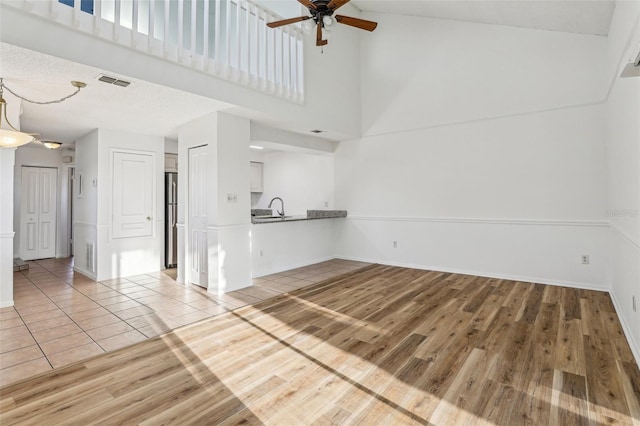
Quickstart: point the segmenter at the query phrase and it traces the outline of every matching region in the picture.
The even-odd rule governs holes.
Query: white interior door
[[[113,224],[112,228],[113,238],[134,238],[153,236],[154,195],[155,191],[154,176],[154,153],[139,153],[115,151],[112,155],[113,162],[112,211]]]
[[[56,209],[57,199],[57,168],[22,167],[21,194],[20,255],[23,260],[30,260],[55,257],[56,251],[56,227],[57,221]]]
[[[189,149],[188,211],[189,218],[188,227],[189,237],[188,241],[190,262],[189,279],[192,283],[206,288],[208,284],[207,264],[208,260],[207,237],[207,213],[206,190],[208,184],[206,175],[207,163],[207,146],[203,146]]]

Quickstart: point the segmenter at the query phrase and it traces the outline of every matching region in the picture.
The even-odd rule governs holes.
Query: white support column
[[[249,164],[250,120],[222,113],[212,113],[179,127],[179,176],[178,221],[179,225],[178,246],[185,247],[178,255],[178,281],[193,282],[189,275],[190,256],[189,225],[189,169],[188,154],[190,148],[206,145],[208,150],[207,158],[210,165],[207,189],[207,259],[208,267],[207,288],[210,293],[220,294],[251,286],[251,264],[250,241],[251,224],[250,217]]]
[[[250,211],[249,170],[250,119],[217,112],[215,140],[209,144],[209,158],[216,159],[217,187],[209,196],[208,232],[209,280],[208,292],[222,294],[252,285],[251,276],[251,247],[250,240],[251,224]]]
[[[5,307],[13,306],[13,243],[14,237],[13,212],[14,175],[15,153],[16,148],[0,148],[0,204],[2,207],[0,210],[0,308]]]

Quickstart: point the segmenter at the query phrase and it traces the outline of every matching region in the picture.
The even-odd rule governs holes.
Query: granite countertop
[[[278,217],[274,217],[273,213],[269,210],[259,209],[261,210],[252,210],[252,223],[254,224],[277,223],[299,221],[313,220],[337,218],[343,218],[347,216],[347,210],[307,210],[307,215],[299,215],[285,216],[284,218]]]

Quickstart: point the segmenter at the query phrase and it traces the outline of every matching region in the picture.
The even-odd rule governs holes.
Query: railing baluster
[[[163,0],[164,2],[164,27],[163,31],[164,35],[163,34],[165,46],[165,52],[166,50],[166,44],[168,43],[169,39],[170,17],[170,0]]]
[[[183,37],[184,11],[184,0],[178,0],[178,22],[177,29],[178,33],[177,36],[178,52],[178,56],[181,57],[180,51],[181,52],[183,48],[184,50]]]
[[[220,38],[221,30],[220,32],[221,23],[220,10],[221,10],[220,6],[221,0],[216,0],[215,3],[216,6],[215,11],[215,41],[214,39],[215,47],[215,56],[216,66],[219,67],[222,59],[220,54],[221,48],[221,42]]]
[[[228,75],[230,70],[231,62],[230,50],[231,46],[231,0],[226,0],[226,23],[225,46],[225,54],[226,58],[225,65],[226,74]]]
[[[259,81],[259,76],[260,74],[259,69],[260,65],[259,50],[259,9],[256,5],[254,8],[254,47],[253,52],[255,67],[255,76],[257,81]]]
[[[197,0],[190,0],[191,8],[191,27],[190,48],[192,56],[192,61],[196,56],[196,47],[197,25],[197,12],[196,14],[197,6]]]
[[[263,30],[263,45],[264,53],[263,70],[264,88],[268,87],[268,78],[269,74],[268,69],[268,59],[269,55],[268,42],[268,35],[267,28],[266,24],[270,16],[265,12],[263,12],[264,21]]]
[[[241,57],[242,59],[241,50],[241,26],[240,28],[241,21],[240,17],[241,13],[241,9],[240,0],[236,0],[236,29],[235,33],[236,39],[236,67],[239,76],[241,69]]]
[[[155,38],[155,0],[149,0],[148,27],[148,35],[151,39]]]
[[[297,92],[297,87],[298,65],[297,67],[298,59],[297,42],[298,36],[296,32],[290,40],[290,51],[294,52],[290,54],[290,63],[292,71],[292,76],[291,80],[292,84],[292,93],[294,96]]]
[[[245,47],[246,55],[247,75],[250,76],[251,70],[251,63],[250,59],[251,49],[250,26],[250,19],[251,13],[250,6],[251,6],[249,2],[246,2],[245,5],[246,6],[245,11],[245,17],[246,15],[245,24],[245,31],[246,49]]]
[[[139,32],[138,8],[139,2],[137,1],[133,1],[132,6],[133,6],[132,13],[132,31],[135,33]]]
[[[285,30],[283,27],[280,33],[280,72],[281,70],[280,81],[281,89],[285,89],[285,67],[284,46]]]
[[[121,1],[119,0],[115,0],[114,9],[114,23],[116,27],[116,28],[120,26],[121,26]]]
[[[100,0],[94,0],[94,16],[99,19],[102,19],[102,1]]]
[[[203,29],[203,53],[205,69],[208,67],[209,57],[209,1],[205,0],[204,3]]]

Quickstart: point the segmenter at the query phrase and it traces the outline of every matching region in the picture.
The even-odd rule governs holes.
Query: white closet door
[[[113,164],[112,177],[113,185],[112,189],[113,211],[112,233],[113,238],[121,238],[144,237],[153,235],[154,190],[154,154],[123,152],[117,151],[112,153]]]
[[[207,264],[208,260],[207,233],[207,213],[206,190],[208,184],[206,170],[208,166],[207,161],[207,146],[193,148],[189,150],[189,177],[188,188],[189,222],[188,226],[189,236],[189,252],[190,258],[189,281],[195,284],[206,288],[208,284]]]
[[[53,168],[23,167],[21,175],[21,194],[20,257],[24,260],[30,260],[55,257],[56,233],[57,169]]]
[[[39,258],[48,258],[55,257],[56,251],[56,246],[57,192],[57,169],[44,168],[40,172],[40,191],[39,214]]]

